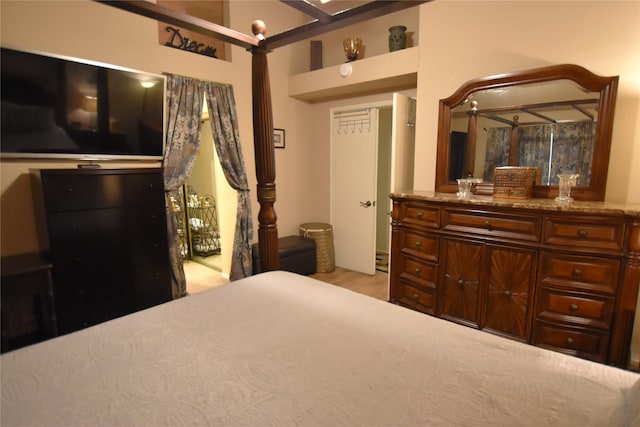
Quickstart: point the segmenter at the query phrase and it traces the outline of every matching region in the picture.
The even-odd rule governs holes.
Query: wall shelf
[[[289,77],[289,96],[304,101],[311,103],[366,94],[411,88],[417,87],[418,58],[419,52],[418,47],[413,47],[351,62],[352,72],[348,77],[341,77],[340,70],[341,64]]]

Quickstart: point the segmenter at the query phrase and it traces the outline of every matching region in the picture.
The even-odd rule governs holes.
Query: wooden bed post
[[[509,161],[509,165],[516,166],[519,164],[519,116],[514,114],[513,119],[511,137],[510,142]]]
[[[477,135],[477,118],[478,102],[474,100],[475,101],[471,101],[471,108],[469,112],[469,116],[467,138],[467,143],[465,151],[463,174],[461,178],[473,177],[475,166],[476,143]]]
[[[274,146],[273,141],[273,126],[272,107],[267,59],[267,50],[264,44],[264,34],[266,27],[262,21],[255,21],[252,27],[253,32],[263,41],[258,46],[252,48],[252,85],[254,148],[256,168],[257,186],[257,198],[260,205],[260,210],[258,216],[258,237],[261,271],[270,271],[279,269],[277,217],[274,207],[276,199]]]

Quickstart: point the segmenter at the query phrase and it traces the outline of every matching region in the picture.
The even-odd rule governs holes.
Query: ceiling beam
[[[283,46],[354,24],[425,3],[434,0],[374,0],[363,5],[332,14],[328,14],[312,4],[307,0],[281,0],[281,2],[315,18],[315,21],[274,35],[261,42],[257,37],[248,35],[194,16],[143,0],[93,0],[99,3],[137,14],[151,19],[170,24],[210,37],[217,39],[251,50],[261,44],[268,50]]]
[[[162,22],[174,25],[200,34],[227,42],[247,49],[251,49],[259,45],[259,39],[211,22],[203,19],[192,16],[182,12],[173,10],[144,0],[120,0],[116,1],[106,0],[94,0],[94,1]]]
[[[366,4],[339,12],[331,16],[329,20],[325,22],[315,21],[274,35],[267,38],[264,42],[266,48],[270,50],[275,48],[280,47],[328,32],[361,22],[422,4],[433,0],[374,0]],[[295,3],[295,1],[289,1],[286,3]]]
[[[321,22],[328,22],[332,17],[332,15],[319,8],[307,0],[279,0],[283,3],[303,13],[316,19]]]

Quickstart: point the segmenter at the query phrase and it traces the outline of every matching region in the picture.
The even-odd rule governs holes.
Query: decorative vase
[[[580,175],[578,174],[558,174],[559,182],[559,195],[555,199],[556,201],[561,202],[572,202],[574,199],[570,196],[571,188],[575,186],[577,179]]]
[[[404,49],[406,45],[406,34],[407,26],[393,26],[389,28],[390,35],[389,36],[389,51],[391,52]]]
[[[357,60],[361,50],[362,42],[360,38],[348,38],[343,40],[343,45],[345,53],[349,62]]]

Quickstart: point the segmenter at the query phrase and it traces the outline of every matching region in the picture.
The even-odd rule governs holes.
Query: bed
[[[241,47],[251,52],[253,121],[253,139],[257,184],[257,198],[260,208],[258,231],[259,257],[263,271],[280,270],[278,239],[277,216],[274,207],[276,200],[274,132],[270,83],[269,79],[267,54],[277,48],[311,38],[344,27],[429,2],[434,0],[361,0],[339,1],[279,0],[279,3],[303,13],[309,17],[309,22],[276,34],[267,34],[267,24],[259,19],[254,21],[251,28],[253,36],[235,30],[149,1],[131,0],[93,0],[99,3],[138,15],[182,28]]]
[[[304,276],[279,270],[256,275],[9,353],[1,355],[2,393],[1,422],[2,426],[79,425],[166,425],[283,426],[498,425],[627,426],[640,425],[640,375],[520,343],[418,313]]]

